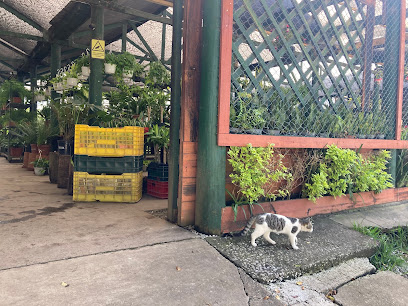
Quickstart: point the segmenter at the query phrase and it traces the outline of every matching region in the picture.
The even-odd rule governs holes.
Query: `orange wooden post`
[[[194,224],[195,208],[196,180],[197,154],[198,128],[198,116],[200,84],[200,63],[202,12],[202,0],[184,0],[183,47],[182,90],[181,99],[180,138],[179,184],[178,201],[178,224],[183,226]]]

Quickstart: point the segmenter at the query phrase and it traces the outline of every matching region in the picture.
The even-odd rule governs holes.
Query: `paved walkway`
[[[326,296],[328,288],[337,289],[336,301],[343,305],[408,305],[404,295],[407,287],[405,279],[392,273],[382,273],[372,274],[373,268],[365,258],[353,259],[328,270],[294,280],[266,285],[256,281],[245,272],[223,256],[202,237],[152,215],[148,211],[166,208],[167,201],[144,196],[141,202],[134,204],[102,203],[74,203],[65,191],[49,183],[48,177],[39,177],[22,168],[20,164],[11,164],[0,158],[0,305],[190,305],[334,305]],[[364,299],[371,304],[360,304],[355,296],[364,291]],[[319,248],[319,229],[311,241]],[[397,298],[391,299],[386,291],[390,288]],[[369,299],[371,290],[375,290],[375,298]],[[331,245],[335,245],[336,238],[333,232]],[[301,244],[309,241],[306,236]],[[310,284],[320,284],[317,288]]]

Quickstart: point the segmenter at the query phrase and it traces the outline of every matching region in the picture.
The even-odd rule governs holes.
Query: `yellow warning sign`
[[[92,39],[91,57],[93,58],[100,59],[105,59],[105,42],[104,40],[100,40]]]

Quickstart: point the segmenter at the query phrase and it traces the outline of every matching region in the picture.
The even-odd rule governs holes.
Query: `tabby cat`
[[[246,226],[241,232],[241,236],[246,234],[249,230],[254,222],[256,221],[255,229],[251,235],[251,244],[256,247],[257,245],[255,240],[262,235],[266,240],[272,244],[276,244],[276,242],[270,238],[270,232],[275,232],[273,233],[279,234],[283,233],[288,235],[291,246],[296,250],[298,249],[297,245],[297,235],[300,231],[311,232],[313,231],[313,225],[310,218],[303,219],[293,218],[288,217],[281,215],[269,213],[266,213],[257,215],[251,217]]]

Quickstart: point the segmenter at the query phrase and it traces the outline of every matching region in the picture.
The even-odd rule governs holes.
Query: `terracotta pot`
[[[21,147],[10,147],[10,156],[13,157],[17,158],[22,156],[23,152],[23,148]]]
[[[42,156],[48,156],[50,152],[51,146],[49,145],[42,145],[38,146],[38,149],[42,151],[41,152]]]
[[[12,97],[12,103],[16,103],[21,104],[22,103],[22,99],[19,97]]]
[[[392,188],[384,190],[377,194],[372,191],[368,192],[362,192],[354,195],[355,200],[351,200],[349,195],[344,195],[339,197],[327,196],[317,199],[316,204],[305,198],[279,201],[262,203],[258,205],[253,205],[253,215],[270,212],[292,217],[300,218],[322,214],[327,214],[348,209],[352,209],[374,205],[382,204],[407,200],[408,196],[408,187],[403,188]],[[248,219],[251,214],[248,205],[243,205],[238,207],[236,219],[234,222],[234,212],[231,206],[222,208],[221,225],[220,233],[226,233],[240,231],[247,223]]]
[[[31,149],[31,153],[38,153],[38,148],[37,144],[32,144],[30,145]]]
[[[21,167],[26,168],[28,167],[29,157],[30,152],[24,152],[23,165],[23,166]]]
[[[28,163],[27,168],[27,170],[33,171],[34,169],[33,161],[34,162],[36,160],[37,156],[38,153],[36,151],[35,153],[31,152],[32,153],[29,153]]]

